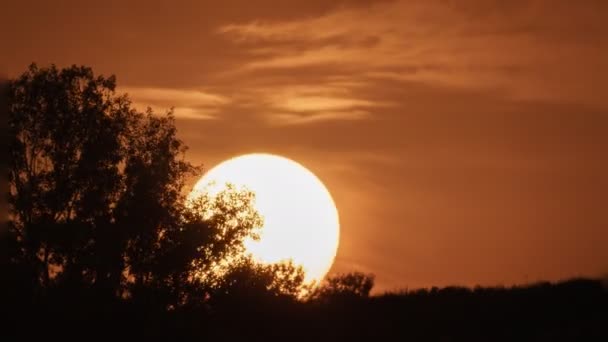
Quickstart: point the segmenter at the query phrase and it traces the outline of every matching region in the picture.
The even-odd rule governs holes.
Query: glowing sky
[[[30,62],[89,65],[98,73],[117,75],[121,91],[129,92],[138,106],[149,105],[158,110],[175,106],[181,136],[191,148],[187,158],[210,167],[233,155],[251,152],[268,152],[292,158],[314,171],[329,188],[341,213],[341,240],[334,271],[356,270],[376,273],[378,289],[457,284],[504,284],[608,273],[608,24],[608,2],[599,0],[491,1],[193,1],[100,2],[66,1],[10,2],[2,25],[6,52],[0,58],[10,77],[20,74]]]

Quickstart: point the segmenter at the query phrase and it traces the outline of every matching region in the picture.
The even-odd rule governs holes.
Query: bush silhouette
[[[373,287],[374,283],[374,277],[375,276],[358,272],[350,272],[352,273],[341,274],[330,276],[317,288],[314,291],[311,296],[311,300],[324,301],[337,301],[335,300],[349,301],[368,298]]]

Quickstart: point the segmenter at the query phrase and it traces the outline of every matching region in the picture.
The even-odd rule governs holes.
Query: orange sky
[[[342,236],[334,271],[356,270],[376,273],[378,290],[436,285],[495,285],[608,273],[608,1],[534,1],[246,1],[224,0],[219,2],[193,1],[103,1],[24,1],[7,4],[2,31],[6,38],[0,64],[12,78],[25,70],[29,62],[90,65],[98,73],[117,75],[121,91],[127,91],[139,105],[150,105],[159,110],[175,106],[181,136],[191,148],[187,158],[210,167],[231,156],[249,152],[269,152],[283,155],[306,165],[324,181],[332,193],[342,216]]]

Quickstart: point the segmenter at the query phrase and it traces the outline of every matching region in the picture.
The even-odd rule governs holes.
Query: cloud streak
[[[470,89],[494,89],[513,99],[575,102],[602,107],[608,106],[600,89],[605,89],[608,70],[604,67],[608,54],[604,46],[608,44],[608,30],[596,12],[608,9],[607,3],[591,2],[576,6],[568,6],[569,2],[557,1],[514,2],[507,4],[492,2],[492,7],[474,2],[452,4],[434,1],[414,2],[396,1],[368,7],[346,8],[317,17],[285,22],[261,21],[228,24],[220,28],[218,32],[250,51],[250,59],[244,63],[242,71],[296,69],[330,66],[335,74],[347,74],[372,83],[387,81],[418,82],[435,86]],[[569,7],[568,11],[547,11],[556,7]],[[587,84],[579,83],[583,78]]]
[[[202,120],[215,118],[222,108],[231,102],[228,97],[220,95],[196,90],[186,89],[155,88],[147,87],[130,87],[126,86],[119,89],[118,91],[128,93],[135,106],[138,110],[145,110],[148,106],[157,112],[163,112],[173,108],[173,112],[176,117],[186,119]]]
[[[353,110],[351,111],[327,111],[315,113],[272,113],[266,116],[267,120],[270,124],[281,125],[296,125],[317,123],[325,121],[331,121],[336,120],[343,121],[360,120],[368,118],[371,114],[369,112],[362,110]]]

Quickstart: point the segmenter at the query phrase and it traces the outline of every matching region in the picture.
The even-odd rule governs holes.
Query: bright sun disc
[[[248,154],[225,161],[213,168],[202,177],[194,187],[192,194],[204,192],[214,193],[225,187],[225,183],[231,183],[239,188],[244,186],[255,193],[256,197],[255,207],[264,219],[259,241],[249,240],[245,241],[245,247],[257,260],[266,263],[274,263],[290,259],[297,265],[302,266],[306,274],[306,282],[322,280],[331,266],[336,255],[339,239],[339,221],[338,212],[330,193],[321,181],[310,171],[298,163],[286,158],[268,154]]]

